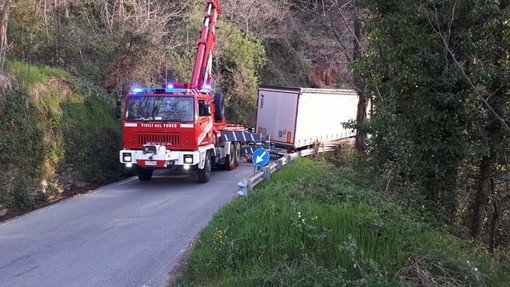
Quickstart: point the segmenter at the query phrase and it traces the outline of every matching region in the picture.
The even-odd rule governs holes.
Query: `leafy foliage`
[[[225,23],[222,27],[223,33],[218,37],[217,54],[216,69],[218,72],[216,78],[216,82],[219,86],[226,96],[226,113],[230,122],[235,122],[243,124],[249,127],[254,127],[256,101],[259,75],[258,72],[265,63],[266,60],[264,48],[261,42],[254,38],[245,38],[238,29]]]
[[[466,250],[475,250],[473,246],[433,227],[422,220],[426,214],[402,206],[386,196],[369,190],[354,183],[356,175],[347,168],[336,168],[328,163],[320,163],[307,159],[300,159],[272,176],[271,181],[254,190],[246,197],[237,199],[223,207],[214,217],[212,221],[202,232],[190,256],[187,267],[179,281],[180,286],[400,286],[425,284],[436,281],[444,284],[482,286],[489,280],[498,283],[503,282],[508,275],[497,275],[496,268],[505,266],[479,252],[466,253]],[[416,269],[429,277],[417,276],[410,271]]]
[[[508,90],[502,83],[507,81],[506,66],[501,64],[503,59],[498,51],[506,47],[508,39],[503,36],[507,28],[502,23],[508,9],[503,4],[498,7],[494,4],[477,1],[467,1],[461,5],[454,1],[430,2],[402,1],[366,1],[367,8],[372,12],[367,31],[371,44],[363,60],[359,62],[358,70],[369,82],[375,109],[371,122],[373,138],[370,156],[376,168],[384,171],[389,181],[393,180],[399,185],[417,188],[425,197],[428,206],[447,221],[453,221],[459,198],[466,196],[459,188],[460,171],[472,164],[477,165],[483,162],[484,157],[495,159],[495,153],[490,151],[504,146],[494,137],[501,133],[502,125],[495,115],[506,117],[509,102],[504,95]],[[485,24],[479,22],[486,17],[493,19]]]
[[[456,189],[456,181],[458,169],[467,148],[464,136],[465,124],[467,120],[466,97],[462,94],[466,89],[466,83],[462,78],[459,69],[445,51],[441,38],[430,22],[436,11],[419,3],[410,1],[404,4],[386,3],[367,1],[368,8],[374,12],[368,28],[368,35],[371,45],[359,71],[366,79],[375,79],[370,83],[373,91],[382,91],[373,95],[374,104],[377,108],[371,121],[373,137],[371,149],[375,164],[386,171],[388,175],[400,184],[415,186],[421,190],[430,204],[430,208],[443,215],[446,220],[451,219],[455,211]]]
[[[20,35],[13,42],[13,54],[27,61],[44,64],[56,64],[93,81],[98,85],[116,91],[122,91],[123,86],[135,79],[151,83],[164,81],[159,73],[163,71],[159,65],[161,56],[165,54],[166,42],[172,40],[166,29],[167,23],[177,16],[171,9],[178,11],[175,4],[160,4],[146,5],[140,1],[121,1],[114,3],[97,0],[89,0],[76,3],[67,1],[49,6],[42,2],[35,5],[30,1],[21,1],[14,11],[10,34]]]
[[[265,47],[269,60],[261,73],[261,84],[273,86],[288,86],[292,87],[309,86],[308,73],[311,70],[312,64],[311,62],[298,47],[300,47],[305,43],[299,39],[299,35],[295,32],[294,36],[297,36],[293,39],[270,39],[265,42]]]
[[[41,68],[16,61],[8,61],[6,67],[19,83],[20,88],[7,94],[4,99],[5,111],[0,119],[0,146],[3,151],[0,156],[0,204],[14,211],[28,209],[59,197],[61,193],[70,189],[73,184],[82,181],[90,183],[104,183],[122,174],[117,163],[117,151],[120,146],[120,131],[109,106],[96,95],[105,92],[85,89],[64,71],[60,69],[45,67]],[[63,175],[70,178],[70,182],[62,182]]]

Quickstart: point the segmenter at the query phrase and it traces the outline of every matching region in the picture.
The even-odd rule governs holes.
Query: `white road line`
[[[58,204],[54,204],[49,206],[35,211],[35,213],[41,213],[54,208],[58,206]]]
[[[135,178],[131,178],[124,181],[122,181],[116,184],[117,186],[133,181],[137,179]]]

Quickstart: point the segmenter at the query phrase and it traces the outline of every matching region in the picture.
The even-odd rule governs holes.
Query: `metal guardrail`
[[[298,151],[291,154],[287,154],[277,160],[270,163],[266,166],[262,167],[251,175],[238,182],[239,192],[238,190],[238,195],[243,196],[248,194],[254,187],[265,179],[269,181],[271,174],[280,169],[287,164],[291,163],[294,159],[311,155],[316,155],[323,152],[334,151],[338,148],[338,144],[330,143],[324,143],[326,144],[321,144],[309,149]]]

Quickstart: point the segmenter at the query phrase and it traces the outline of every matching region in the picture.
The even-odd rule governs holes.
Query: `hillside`
[[[6,72],[9,73],[12,89],[0,98],[0,150],[0,183],[0,219],[14,216],[20,213],[62,198],[121,177],[124,172],[117,163],[117,156],[121,140],[119,123],[115,120],[111,100],[105,99],[105,91],[76,78],[59,68],[40,67],[12,60],[6,63]]]

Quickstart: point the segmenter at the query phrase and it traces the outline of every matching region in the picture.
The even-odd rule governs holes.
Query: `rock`
[[[78,188],[83,188],[87,185],[86,184],[85,182],[77,181],[76,180],[73,185]]]
[[[4,208],[6,209],[1,209],[0,212],[0,216],[3,216],[8,213],[8,209]]]
[[[41,182],[41,193],[46,194],[48,190],[48,183],[44,178]]]

